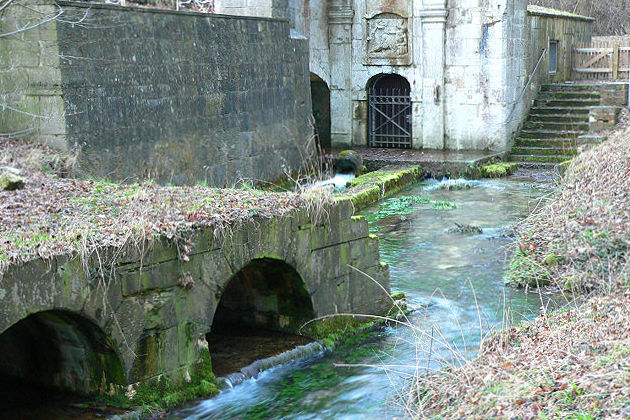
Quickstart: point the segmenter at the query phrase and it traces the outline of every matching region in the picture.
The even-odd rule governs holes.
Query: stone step
[[[521,138],[546,139],[551,138],[576,138],[585,133],[585,131],[579,131],[559,130],[555,131],[547,130],[522,130],[519,134],[520,139]]]
[[[563,83],[561,84],[546,84],[541,86],[541,92],[597,92],[599,88],[595,85],[589,84],[573,84]]]
[[[510,154],[509,160],[513,162],[534,162],[557,163],[561,163],[568,160],[572,159],[573,156],[561,155],[554,155],[550,156],[546,155],[528,155]]]
[[[553,170],[558,164],[559,163],[549,162],[531,162],[513,161],[521,168],[530,169]]]
[[[570,139],[566,138],[562,139],[554,138],[556,139],[539,139],[521,138],[517,137],[514,142],[515,147],[544,147],[561,148],[559,149],[568,148],[573,148],[577,147],[578,143],[577,139]]]
[[[567,99],[590,100],[598,100],[602,97],[599,92],[589,92],[591,91],[583,92],[576,92],[554,91],[548,91],[550,92],[541,93],[538,97],[538,99]]]
[[[589,128],[589,124],[586,122],[568,122],[546,121],[533,121],[528,119],[522,128],[525,130],[539,130],[541,129],[545,131],[581,131],[586,132]]]
[[[535,106],[530,109],[530,113],[533,115],[539,115],[552,114],[556,115],[560,114],[565,115],[582,115],[589,116],[590,107],[576,107],[556,106],[552,107],[548,106]]]
[[[577,148],[567,148],[545,147],[514,147],[511,152],[516,155],[531,155],[554,156],[565,156],[569,155],[572,156],[577,155]]]
[[[601,100],[597,99],[590,99],[586,100],[582,99],[564,99],[542,98],[538,98],[533,102],[536,107],[544,106],[545,107],[571,107],[578,108],[582,107],[587,108],[600,105]]]
[[[587,115],[583,116],[579,115],[563,114],[546,114],[534,115],[530,114],[527,121],[538,122],[561,122],[568,123],[572,122],[581,123],[589,123],[589,118]]]

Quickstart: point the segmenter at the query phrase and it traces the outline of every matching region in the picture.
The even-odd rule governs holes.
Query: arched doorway
[[[44,311],[29,316],[18,322],[0,335],[0,418],[25,418],[36,410],[48,411],[47,405],[57,406],[80,395],[109,392],[114,384],[124,384],[124,374],[121,362],[113,346],[99,327],[87,319],[74,313],[63,311]]]
[[[314,312],[310,296],[305,284],[295,269],[283,261],[266,258],[252,261],[232,277],[220,297],[220,301],[214,316],[211,331],[206,337],[208,342],[215,374],[222,376],[235,372],[256,360],[266,358],[312,341],[308,338],[297,335],[297,331],[305,322],[314,318]]]
[[[315,122],[315,126],[321,148],[331,148],[331,124],[330,101],[330,91],[325,81],[313,73],[311,73],[311,90],[313,114]]]
[[[396,74],[380,74],[370,79],[368,83],[368,138],[370,147],[389,148],[412,148],[412,143],[410,83],[403,77]]]

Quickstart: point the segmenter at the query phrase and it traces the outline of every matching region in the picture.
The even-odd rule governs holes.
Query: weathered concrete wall
[[[25,131],[33,137],[67,149],[79,146],[78,170],[80,174],[127,180],[148,177],[159,181],[180,184],[204,181],[216,186],[232,185],[241,178],[270,181],[300,167],[303,158],[314,150],[307,145],[311,132],[308,120],[311,110],[307,61],[308,45],[306,39],[290,38],[288,21],[256,18],[239,18],[152,9],[126,8],[102,4],[61,2],[40,6],[47,17],[62,11],[63,19],[57,19],[18,36],[0,40],[2,98],[24,113],[3,109],[0,121],[0,132]],[[0,22],[0,32],[6,32],[19,24],[23,8],[11,7],[11,17]]]
[[[387,290],[389,286],[387,267],[379,264],[378,239],[369,235],[367,223],[364,219],[352,217],[353,209],[348,199],[328,208],[328,216],[316,224],[302,209],[286,217],[269,220],[255,219],[241,226],[236,226],[227,240],[215,239],[211,231],[198,231],[190,240],[191,248],[184,259],[173,242],[158,238],[154,244],[141,243],[122,250],[102,249],[84,265],[78,257],[61,257],[48,261],[38,260],[10,268],[0,283],[0,334],[29,315],[51,310],[64,311],[78,315],[93,323],[101,329],[121,359],[126,384],[165,374],[175,381],[186,377],[205,346],[205,334],[210,332],[216,308],[231,278],[252,261],[262,258],[281,261],[294,269],[304,283],[295,287],[305,287],[315,316],[346,312],[377,314],[392,306],[378,285],[350,267],[355,267],[371,276]],[[268,309],[273,310],[274,299],[270,299]],[[292,325],[290,318],[285,324]]]

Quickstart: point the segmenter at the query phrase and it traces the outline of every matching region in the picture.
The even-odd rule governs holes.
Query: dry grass
[[[131,241],[140,241],[162,235],[175,241],[184,240],[188,233],[201,228],[211,228],[218,237],[230,228],[253,218],[269,218],[285,214],[298,208],[320,208],[312,202],[320,200],[320,195],[312,194],[307,197],[290,192],[273,193],[250,189],[218,189],[199,186],[189,187],[173,187],[144,184],[123,185],[100,181],[62,179],[30,167],[28,163],[43,153],[41,148],[16,141],[0,140],[0,154],[6,162],[22,170],[26,177],[25,189],[15,191],[0,191],[0,277],[9,265],[20,263],[36,258],[48,258],[56,255],[76,253],[86,256],[101,246],[121,247]]]
[[[513,264],[512,280],[523,285],[532,283],[532,274],[536,273],[559,287],[576,293],[609,292],[620,286],[621,274],[627,263],[627,256],[630,249],[630,129],[625,129],[617,132],[606,142],[574,159],[560,185],[557,194],[549,204],[527,219],[520,227],[518,256],[524,261],[521,273]]]
[[[630,292],[619,292],[609,296],[595,298],[576,309],[563,310],[551,315],[544,314],[533,322],[514,327],[485,342],[484,347],[478,358],[460,368],[441,371],[417,382],[413,390],[415,416],[425,418],[517,418],[521,419],[552,418],[592,419],[597,418],[621,419],[630,416],[630,319]]]

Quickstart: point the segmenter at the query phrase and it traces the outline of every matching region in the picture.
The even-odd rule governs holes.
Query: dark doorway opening
[[[331,126],[330,91],[325,81],[315,74],[311,73],[311,88],[313,115],[314,116],[316,132],[319,140],[319,146],[322,148],[331,148]]]
[[[114,348],[100,328],[84,317],[66,311],[44,311],[29,316],[15,324],[0,335],[0,418],[28,419],[33,418],[66,418],[95,411],[88,408],[80,408],[74,405],[80,401],[85,402],[85,395],[110,392],[114,384],[124,384],[124,375],[122,365]]]
[[[298,335],[299,328],[306,322],[314,318],[314,312],[307,288],[297,272],[289,265],[279,260],[265,258],[254,260],[232,277],[221,296],[219,304],[214,316],[211,332],[207,334],[214,372],[217,376],[223,376],[235,372],[257,360],[276,355],[312,341],[306,337]]]
[[[394,74],[381,74],[371,78],[368,84],[368,138],[370,147],[387,148],[412,148],[411,106],[410,85],[404,77]]]

